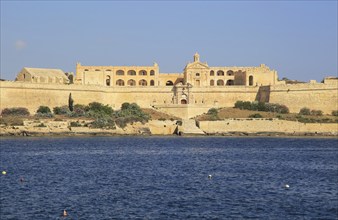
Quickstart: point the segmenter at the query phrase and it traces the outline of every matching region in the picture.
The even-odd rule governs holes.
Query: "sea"
[[[325,138],[209,137],[149,137],[108,137],[0,138],[0,147],[0,219],[40,219],[44,220],[55,219],[210,219],[338,219],[338,138]],[[68,215],[62,216],[65,209]]]

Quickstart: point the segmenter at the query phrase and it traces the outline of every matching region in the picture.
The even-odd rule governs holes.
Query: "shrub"
[[[114,111],[113,110],[110,106],[101,104],[102,103],[96,102],[91,102],[93,103],[89,103],[87,107],[84,109],[88,112],[92,112],[92,114],[104,115],[108,115],[110,116],[112,115]]]
[[[259,111],[274,112],[284,114],[289,113],[289,111],[288,107],[284,105],[271,103],[257,102],[241,101],[237,101],[235,104],[235,108],[240,108],[238,109],[244,110],[242,109],[249,110]]]
[[[4,116],[29,116],[30,114],[27,108],[19,107],[15,108],[6,108],[2,110],[1,115]]]
[[[257,113],[255,114],[249,115],[249,118],[263,118],[263,116],[261,114]]]
[[[305,107],[301,109],[300,108],[299,115],[310,115],[311,113],[310,109]]]
[[[157,119],[160,121],[165,121],[167,119],[160,117],[162,118]]]
[[[319,110],[311,110],[311,115],[318,116],[322,116],[323,115],[323,111]]]
[[[216,108],[212,108],[208,110],[207,114],[210,115],[217,115],[218,114],[218,110]]]
[[[37,113],[48,114],[46,113],[51,113],[51,111],[49,107],[47,106],[40,106],[37,111]]]
[[[334,110],[336,111],[332,111],[332,115],[334,116],[338,116],[338,110]]]
[[[69,106],[63,106],[59,107],[54,107],[53,109],[53,113],[57,115],[65,115],[70,113],[70,111],[68,107]]]
[[[82,125],[77,121],[74,121],[70,122],[70,127],[81,127]]]
[[[55,116],[50,112],[51,113],[40,113],[40,112],[36,114],[35,113],[35,117],[42,118],[51,118]]]
[[[115,122],[111,119],[113,118],[106,117],[106,118],[104,117],[100,117],[102,118],[98,118],[90,124],[92,126],[90,127],[97,128],[112,129],[116,129]]]

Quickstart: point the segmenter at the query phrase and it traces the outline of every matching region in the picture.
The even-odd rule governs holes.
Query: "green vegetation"
[[[219,119],[218,114],[218,110],[216,108],[212,108],[208,110],[207,115],[208,115],[210,120],[218,120]]]
[[[257,113],[255,114],[253,114],[249,115],[249,118],[263,118],[263,116],[261,114]]]
[[[334,110],[336,111],[332,111],[332,116],[338,116],[338,110]]]
[[[29,116],[30,114],[27,108],[19,107],[15,108],[6,108],[2,110],[1,115],[4,116]]]
[[[303,107],[305,108],[300,109],[299,115],[310,115],[311,114],[311,110],[309,108]]]
[[[82,126],[80,122],[79,124],[79,121],[74,121],[70,122],[70,127],[81,127]]]
[[[47,106],[40,106],[37,111],[37,113],[46,114],[47,113],[51,113],[51,111],[49,107]]]
[[[68,102],[68,107],[71,112],[73,111],[73,107],[74,99],[73,101],[72,96],[70,92]]]
[[[64,105],[66,106],[56,107],[53,108],[53,113],[56,115],[67,115],[71,113],[71,111],[70,111],[68,106]]]
[[[114,113],[115,121],[115,122],[119,127],[124,128],[128,123],[139,122],[143,123],[147,122],[150,118],[150,115],[147,114],[143,112],[141,108],[135,103],[123,103],[120,110]]]
[[[242,110],[251,110],[256,111],[273,112],[278,113],[285,114],[289,113],[289,110],[287,106],[279,104],[271,103],[258,102],[242,101],[237,101],[235,104],[235,108],[238,108]]]
[[[311,110],[308,108],[305,107],[301,109],[299,113],[299,115],[309,115],[318,116],[322,116],[323,114],[324,113],[320,110]]]

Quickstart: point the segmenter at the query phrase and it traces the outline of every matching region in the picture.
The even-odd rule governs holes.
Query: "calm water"
[[[90,138],[37,138],[1,139],[1,157],[0,170],[7,170],[7,175],[0,175],[0,219],[168,219],[338,219],[338,139],[264,138],[233,138],[137,137],[92,137]],[[64,218],[60,216],[65,208],[70,216]],[[214,178],[208,179],[209,173]],[[285,184],[291,185],[287,190]]]

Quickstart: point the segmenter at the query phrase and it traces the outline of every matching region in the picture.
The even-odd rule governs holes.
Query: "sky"
[[[202,62],[207,62],[209,66],[257,66],[264,64],[277,71],[280,79],[284,77],[304,81],[313,79],[320,81],[326,76],[337,76],[337,1],[160,1],[7,1],[1,0],[1,38],[0,79],[14,80],[18,72],[24,67],[58,68],[66,72],[75,72],[76,63],[79,62],[83,65],[140,66],[150,66],[157,61],[161,73],[182,72],[186,64],[192,61],[194,53],[198,51]]]

